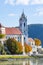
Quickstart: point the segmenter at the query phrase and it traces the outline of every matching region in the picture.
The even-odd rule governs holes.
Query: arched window
[[[24,26],[25,28],[25,24],[24,22]]]
[[[24,36],[24,40],[25,42],[25,38]]]

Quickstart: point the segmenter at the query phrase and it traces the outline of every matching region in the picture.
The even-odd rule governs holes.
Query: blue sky
[[[19,19],[24,9],[24,12],[27,18],[27,24],[39,24],[37,23],[42,24],[43,24],[43,0],[0,0],[0,23],[3,25],[9,27],[7,26],[12,27],[19,26]]]

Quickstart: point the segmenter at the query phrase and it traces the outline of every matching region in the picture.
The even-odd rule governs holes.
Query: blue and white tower
[[[21,30],[23,35],[24,35],[24,42],[26,42],[27,44],[28,32],[27,21],[27,19],[24,13],[25,12],[23,12],[19,20],[19,24],[20,30]]]

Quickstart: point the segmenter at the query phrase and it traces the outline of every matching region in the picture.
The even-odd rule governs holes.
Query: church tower
[[[27,19],[23,11],[22,14],[19,20],[19,26],[21,31],[24,36],[24,42],[27,42],[28,34],[27,22]]]

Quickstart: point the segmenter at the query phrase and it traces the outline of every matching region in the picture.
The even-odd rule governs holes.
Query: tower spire
[[[22,17],[25,17],[24,10],[23,8]]]

